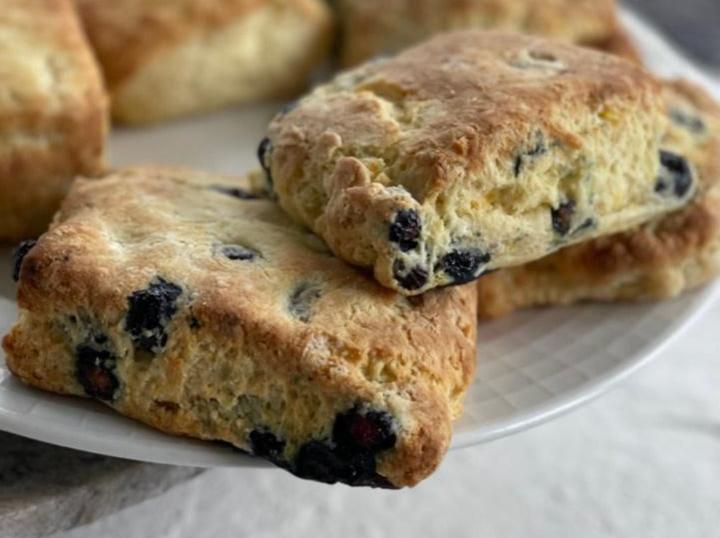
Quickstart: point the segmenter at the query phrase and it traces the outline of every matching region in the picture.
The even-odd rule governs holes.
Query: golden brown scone
[[[460,29],[478,29],[512,31],[546,36],[577,44],[595,46],[606,49],[622,31],[618,22],[616,0],[337,0],[336,5],[341,25],[341,64],[351,66],[382,54],[395,53],[441,32]],[[634,56],[631,48],[623,47],[614,50]]]
[[[440,36],[391,59],[377,61],[343,74],[302,99],[295,108],[276,117],[258,151],[280,203],[292,217],[316,231],[339,257],[359,266],[372,267],[379,283],[411,296],[441,286],[470,282],[489,270],[519,265],[541,258],[566,245],[627,229],[686,204],[694,191],[692,169],[668,167],[659,149],[667,121],[660,84],[639,66],[619,58],[587,49],[522,35],[465,31]],[[673,184],[671,189],[656,190],[659,175]]]
[[[720,274],[720,107],[702,90],[686,82],[676,81],[666,85],[670,126],[662,145],[670,150],[687,155],[698,171],[700,187],[696,198],[687,208],[628,232],[572,246],[542,260],[521,267],[503,270],[478,280],[480,316],[484,318],[498,317],[517,309],[541,305],[561,305],[591,300],[612,301],[640,301],[666,299],[705,283]]]
[[[45,230],[75,174],[93,175],[102,169],[107,126],[107,102],[99,72],[70,0],[0,0],[0,243],[36,236]]]
[[[475,362],[476,291],[473,285],[440,291],[413,300],[390,291],[331,255],[318,238],[292,223],[272,201],[254,197],[246,181],[174,169],[127,169],[98,180],[76,182],[49,232],[34,245],[26,244],[18,259],[20,320],[4,341],[9,369],[27,383],[46,390],[99,398],[121,413],[170,433],[226,442],[270,460],[304,478],[361,485],[400,487],[416,484],[437,468],[449,444],[452,420],[460,414],[463,395],[470,382]]]
[[[322,0],[122,0],[76,0],[89,36],[101,63],[112,97],[113,116],[118,121],[130,123],[152,122],[254,100],[292,95],[304,87],[312,70],[325,58],[331,41],[332,21],[329,9]]]

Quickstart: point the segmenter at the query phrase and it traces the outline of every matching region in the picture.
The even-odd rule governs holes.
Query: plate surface
[[[701,314],[720,290],[718,283],[667,303],[640,305],[584,305],[580,307],[534,310],[480,326],[477,377],[467,396],[465,416],[456,424],[453,448],[465,447],[508,435],[554,417],[594,398],[651,360],[672,339]],[[7,370],[0,351],[0,430],[78,449],[120,457],[162,463],[199,466],[265,466],[265,462],[240,455],[224,446],[167,436],[122,417],[94,402],[48,394],[22,386]],[[114,132],[110,155],[113,164],[170,163],[229,173],[239,173],[256,166],[255,149],[267,123],[279,106],[267,106],[232,110],[149,129]],[[640,21],[627,13],[624,20],[653,70],[665,76],[685,76],[712,88],[710,82]],[[5,270],[0,278],[0,333],[5,334],[16,317],[15,288]],[[0,251],[0,266],[9,267],[9,251]]]

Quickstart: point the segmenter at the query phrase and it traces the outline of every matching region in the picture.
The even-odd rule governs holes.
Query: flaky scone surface
[[[471,281],[488,270],[517,265],[538,259],[568,244],[625,229],[685,204],[693,191],[692,171],[670,178],[678,188],[657,192],[657,176],[676,174],[661,168],[660,140],[667,124],[659,84],[640,67],[615,57],[538,38],[490,32],[465,31],[441,36],[388,60],[378,61],[340,75],[301,100],[295,108],[275,118],[259,151],[281,205],[293,217],[321,234],[335,253],[350,263],[373,268],[379,283],[407,294],[417,294],[435,287]]]
[[[687,155],[697,168],[700,187],[694,201],[684,209],[630,231],[572,246],[534,263],[485,276],[478,281],[479,297],[479,315],[484,318],[497,317],[518,309],[542,305],[561,305],[591,300],[614,301],[638,301],[666,299],[705,283],[720,274],[720,107],[701,89],[683,81],[666,83],[667,109],[671,121],[662,146]]]
[[[21,265],[18,299],[21,319],[4,342],[9,368],[25,382],[46,390],[97,397],[124,414],[171,433],[224,441],[273,461],[306,478],[362,485],[412,486],[435,470],[448,446],[452,419],[458,416],[475,364],[476,287],[468,286],[410,299],[385,289],[328,253],[320,240],[290,222],[270,200],[250,198],[246,181],[176,170],[131,169],[97,180],[76,182],[51,230],[29,251]]]
[[[70,0],[3,0],[0,12],[0,242],[16,240],[36,235],[45,230],[72,178],[77,174],[95,175],[102,168],[107,121],[107,105],[100,75],[82,31]]]
[[[341,62],[348,67],[382,54],[394,53],[441,32],[460,29],[479,29],[513,31],[547,36],[579,44],[602,46],[621,30],[617,17],[615,0],[336,0],[341,23]]]
[[[329,9],[322,0],[124,0],[77,0],[86,29],[102,65],[113,100],[113,115],[116,120],[131,123],[151,122],[253,100],[291,95],[304,87],[311,72],[325,58],[331,41],[332,21]]]

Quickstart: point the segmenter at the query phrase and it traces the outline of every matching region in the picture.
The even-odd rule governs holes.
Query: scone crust
[[[312,43],[305,43],[306,57],[297,62],[295,74],[290,73],[281,81],[284,85],[260,97],[269,98],[289,95],[299,90],[306,82],[309,71],[320,62],[327,52],[333,27],[329,8],[317,0],[131,0],[120,3],[109,0],[76,0],[86,30],[101,64],[107,84],[113,97],[113,117],[120,122],[139,123],[166,118],[152,116],[148,110],[134,110],[131,103],[125,104],[126,92],[143,70],[154,63],[168,61],[164,54],[192,40],[205,39],[243,21],[261,10],[276,7],[297,13],[308,28],[313,28],[316,35]],[[204,103],[202,94],[192,110],[177,113],[195,112],[216,107],[223,103]],[[231,48],[226,51],[212,51],[216,54],[227,54],[226,62],[232,62],[237,52]],[[164,93],[184,90],[173,86],[173,80],[168,80]],[[220,60],[216,58],[207,58],[207,62]]]
[[[578,44],[591,45],[604,43],[620,29],[615,0],[337,0],[337,6],[341,22],[341,63],[346,66],[352,66],[382,54],[394,53],[440,32],[461,29],[478,29],[512,31],[547,36]]]
[[[439,273],[443,255],[477,244],[479,260],[488,255],[486,270],[520,264],[544,256],[561,243],[617,231],[684,204],[688,200],[658,201],[653,189],[659,170],[659,142],[665,123],[659,84],[643,68],[619,58],[535,37],[489,32],[465,31],[440,36],[388,60],[380,60],[341,75],[301,100],[295,108],[276,117],[269,130],[270,149],[264,157],[276,195],[286,212],[322,236],[337,255],[353,264],[372,267],[381,284],[411,295],[453,282]],[[586,198],[588,228],[557,238],[549,222],[550,209],[575,195]],[[402,211],[414,211],[422,217],[419,248],[408,254],[413,245],[392,246],[391,223]],[[398,263],[405,268],[420,266],[427,280],[410,290],[397,276]],[[594,202],[588,194],[575,194],[586,182],[606,187],[598,191]],[[611,141],[628,149],[622,154],[609,151]]]
[[[0,94],[0,193],[0,241],[12,241],[37,235],[45,229],[66,191],[72,178],[77,174],[92,175],[101,171],[104,163],[104,149],[107,130],[107,100],[99,72],[70,0],[6,0],[0,13],[0,68],[4,87]]]
[[[519,309],[544,305],[565,305],[589,300],[612,301],[642,301],[667,299],[706,283],[720,273],[720,106],[701,88],[683,79],[665,83],[670,114],[681,112],[684,124],[672,125],[671,133],[665,142],[671,149],[680,144],[687,147],[689,143],[696,147],[687,150],[698,171],[701,185],[695,200],[684,209],[630,231],[571,246],[537,262],[487,275],[478,281],[479,314],[481,318],[495,318]],[[688,142],[689,137],[700,137],[696,142]],[[699,116],[703,124],[696,123]]]
[[[286,457],[291,458],[308,438],[327,439],[335,416],[360,403],[391,414],[396,422],[397,445],[378,456],[378,472],[396,487],[414,485],[434,470],[448,447],[452,420],[460,413],[463,394],[470,382],[475,362],[475,286],[437,292],[412,301],[382,288],[366,276],[331,256],[318,240],[293,224],[269,200],[240,200],[217,190],[216,186],[252,192],[246,181],[173,169],[131,169],[100,180],[76,182],[51,230],[41,238],[22,263],[18,300],[21,320],[4,341],[9,369],[26,382],[46,390],[79,395],[85,394],[75,375],[77,332],[88,326],[108,339],[117,354],[122,393],[111,405],[120,412],[171,433],[228,442],[249,451],[248,429],[263,427],[261,416],[287,441]],[[164,351],[147,362],[132,351],[124,325],[130,296],[159,277],[182,288]],[[253,262],[219,259],[213,252],[227,243],[243,244],[259,253]],[[301,299],[309,302],[292,315],[293,304]]]

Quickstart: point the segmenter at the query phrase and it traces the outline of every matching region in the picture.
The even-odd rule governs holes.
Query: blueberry
[[[406,209],[398,212],[393,222],[390,227],[389,236],[389,240],[394,243],[398,244],[401,251],[406,252],[416,249],[422,232],[422,223],[417,211],[410,209]]]
[[[270,166],[268,159],[270,151],[272,148],[272,142],[268,137],[264,137],[261,141],[258,147],[257,154],[258,159],[261,166],[266,175],[266,177],[269,183],[272,184],[272,176]]]
[[[286,443],[270,432],[255,430],[250,433],[249,438],[253,455],[269,459],[272,461],[277,461],[281,458],[285,448]]]
[[[572,227],[572,223],[576,208],[576,202],[571,200],[562,204],[557,208],[551,211],[552,226],[556,233],[561,236],[566,236],[570,231]]]
[[[695,134],[703,134],[706,130],[706,123],[699,117],[685,111],[678,109],[670,109],[669,115],[671,120],[678,125]]]
[[[394,277],[397,283],[405,290],[412,291],[423,288],[428,282],[429,275],[427,270],[419,266],[414,267],[408,271],[405,265],[401,260],[397,260],[393,267]]]
[[[452,278],[454,284],[464,284],[476,279],[480,274],[483,266],[490,262],[491,258],[490,254],[484,253],[475,249],[470,249],[466,250],[455,250],[444,256],[440,264],[443,271]]]
[[[662,168],[660,176],[657,180],[655,187],[655,191],[660,194],[666,194],[671,188],[674,195],[679,198],[683,198],[691,191],[694,181],[693,172],[688,162],[684,157],[668,151],[660,150],[660,159]]]
[[[12,254],[13,265],[12,278],[16,283],[19,279],[21,268],[25,257],[38,241],[34,239],[29,239],[21,242],[14,250]]]
[[[292,292],[289,299],[288,310],[290,314],[301,322],[308,323],[312,316],[312,311],[314,303],[321,297],[321,291],[319,287],[310,283],[305,282],[298,285]]]
[[[397,440],[396,435],[393,430],[392,418],[387,412],[370,411],[363,414],[358,406],[344,413],[337,415],[333,429],[333,440],[336,445],[350,449],[362,449],[377,452],[393,448]]]
[[[218,250],[222,256],[234,261],[252,261],[260,254],[256,251],[239,245],[222,245]]]
[[[238,187],[234,187],[218,185],[211,186],[211,189],[217,192],[240,199],[245,200],[251,200],[260,199],[261,197],[258,193],[254,193]]]
[[[301,447],[295,459],[295,472],[299,477],[330,484],[340,482],[352,485],[362,485],[373,479],[376,475],[376,464],[374,455],[368,451],[360,451],[349,453],[343,453],[330,447],[326,444],[318,441],[310,441]]]
[[[112,401],[116,398],[116,394],[119,387],[119,382],[115,372],[116,358],[107,350],[102,350],[86,345],[81,345],[76,350],[76,377],[88,396],[105,401]]]
[[[137,350],[153,353],[159,353],[167,343],[167,335],[166,330],[167,326],[177,310],[176,302],[182,293],[182,289],[178,286],[158,277],[146,289],[135,292],[128,297],[129,308],[125,322],[125,330],[129,332]]]

